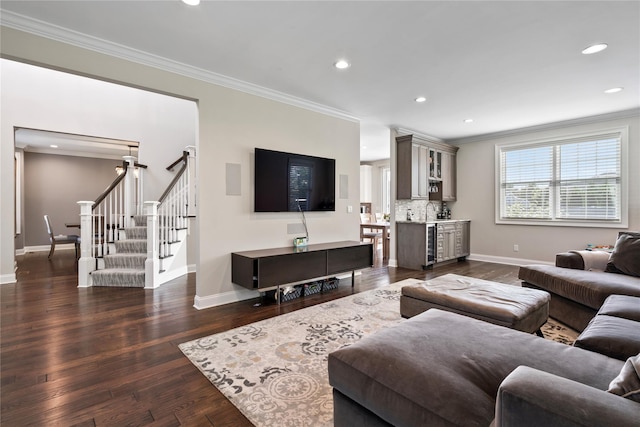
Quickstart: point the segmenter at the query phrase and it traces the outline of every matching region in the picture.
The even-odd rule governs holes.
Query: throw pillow
[[[623,274],[640,277],[640,233],[634,232],[620,232],[617,240],[606,267],[605,271],[615,273]]]
[[[607,391],[635,401],[640,403],[640,353],[637,356],[628,358],[623,367],[619,375],[611,382]]]

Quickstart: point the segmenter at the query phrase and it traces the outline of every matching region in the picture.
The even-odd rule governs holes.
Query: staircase
[[[172,181],[157,201],[143,201],[142,169],[147,166],[137,164],[132,156],[125,156],[124,171],[95,201],[79,201],[81,229],[80,256],[78,263],[78,287],[102,286],[107,287],[127,287],[153,289],[171,280],[188,273],[186,240],[189,234],[189,219],[195,217],[195,147],[187,147],[182,156],[166,169],[172,171],[179,165]]]
[[[91,272],[93,286],[126,287],[145,287],[145,264],[147,257],[147,220],[146,216],[136,214],[133,218],[135,226],[128,228],[119,231],[121,238],[113,242],[112,246],[116,253],[108,253],[102,257],[104,268]]]

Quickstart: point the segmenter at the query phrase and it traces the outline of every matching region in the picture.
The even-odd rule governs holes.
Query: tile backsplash
[[[413,216],[413,221],[421,222],[430,221],[435,221],[437,213],[439,212],[441,206],[441,202],[421,200],[397,200],[395,206],[395,217],[397,221],[405,221],[407,218],[407,210],[411,209]]]

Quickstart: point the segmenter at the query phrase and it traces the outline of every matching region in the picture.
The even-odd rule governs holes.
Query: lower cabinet
[[[398,267],[420,270],[431,266],[435,263],[443,262],[457,259],[461,260],[470,254],[470,221],[449,221],[436,223],[396,222],[397,240],[397,259]]]
[[[470,255],[470,221],[453,221],[451,222],[437,223],[436,228],[436,262],[442,262],[454,259],[460,259]]]
[[[398,267],[419,270],[428,267],[434,263],[434,238],[435,240],[434,231],[435,227],[434,224],[406,222],[396,222],[397,238],[397,259]]]

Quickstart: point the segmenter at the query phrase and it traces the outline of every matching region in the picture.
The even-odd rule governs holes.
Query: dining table
[[[360,225],[361,232],[364,230],[378,230],[382,231],[383,255],[383,259],[389,259],[389,238],[390,222],[382,221],[378,221],[376,222],[361,222]]]

